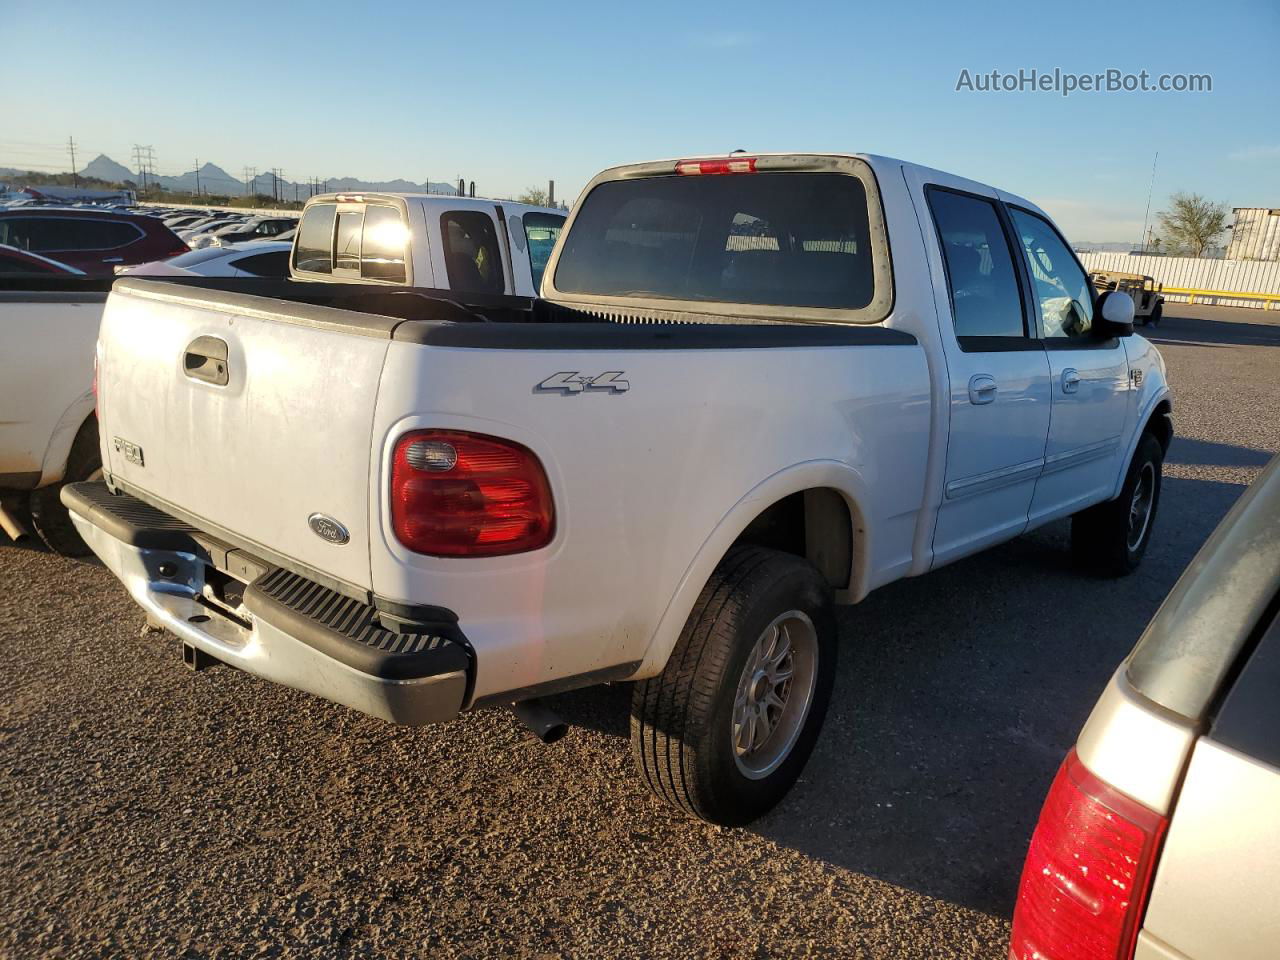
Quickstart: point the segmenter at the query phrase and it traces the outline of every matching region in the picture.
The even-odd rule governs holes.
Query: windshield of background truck
[[[645,177],[600,183],[586,198],[569,233],[555,271],[555,289],[564,293],[854,310],[869,306],[876,291],[866,189],[859,178],[832,173],[756,173],[735,175]]]

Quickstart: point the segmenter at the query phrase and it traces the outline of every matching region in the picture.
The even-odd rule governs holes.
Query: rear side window
[[[964,346],[965,337],[1025,337],[1024,311],[1012,254],[1006,234],[994,203],[984,198],[933,188],[928,191],[928,201],[935,223],[945,263],[956,336]]]
[[[446,265],[450,288],[457,291],[500,294],[506,291],[500,250],[492,218],[485,213],[477,211],[450,211],[441,215],[441,226]]]
[[[361,278],[400,282],[406,282],[406,251],[408,232],[399,209],[388,205],[370,205],[365,208],[361,249]]]
[[[280,277],[287,276],[289,251],[285,249],[280,251],[272,251],[243,257],[233,261],[231,265],[238,270],[255,276],[266,277]]]
[[[141,230],[132,224],[124,222],[71,217],[47,218],[0,218],[0,242],[36,253],[88,251],[115,249],[133,243],[143,235]]]
[[[334,274],[359,275],[362,225],[364,216],[362,211],[344,211],[337,214],[334,261]]]
[[[566,217],[552,214],[529,212],[522,217],[523,228],[526,238],[534,289],[538,290],[549,259],[563,227]]]
[[[296,243],[294,265],[296,270],[328,274],[332,273],[332,257],[334,224],[336,213],[336,206],[332,204],[317,204],[308,208],[302,219]]]
[[[760,173],[748,175],[646,177],[601,183],[584,200],[556,267],[555,286],[560,292],[612,296],[855,310],[870,306],[875,296],[875,273],[866,188],[859,177],[830,173]]]

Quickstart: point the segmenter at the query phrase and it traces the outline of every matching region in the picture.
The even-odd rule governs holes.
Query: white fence
[[[1235,298],[1228,296],[1230,292],[1280,295],[1280,261],[1260,261],[1129,255],[1124,253],[1095,252],[1079,254],[1085,269],[1134,273],[1150,276],[1166,288],[1165,296],[1169,301],[1186,302],[1194,295],[1195,301],[1216,305],[1261,308],[1275,305],[1261,299]],[[1194,292],[1172,293],[1168,289]]]

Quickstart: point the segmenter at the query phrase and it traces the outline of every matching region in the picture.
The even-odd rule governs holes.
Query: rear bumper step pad
[[[102,481],[67,484],[61,495],[82,535],[106,565],[127,585],[135,600],[185,641],[221,660],[247,671],[399,723],[418,724],[450,719],[459,712],[466,693],[471,656],[457,623],[415,624],[412,633],[386,629],[375,607],[339,593],[294,572],[269,565],[128,494],[113,494]],[[202,596],[208,564],[249,581],[242,603],[252,618],[251,630],[212,609]]]

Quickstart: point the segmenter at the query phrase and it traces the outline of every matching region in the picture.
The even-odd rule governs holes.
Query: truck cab
[[[453,290],[461,293],[536,296],[544,270],[567,215],[565,211],[502,200],[406,193],[338,193],[320,195],[307,201],[294,242],[291,270],[293,279],[314,282],[363,283]]]

